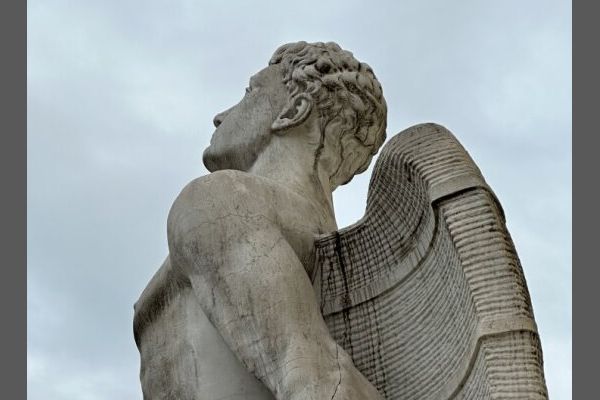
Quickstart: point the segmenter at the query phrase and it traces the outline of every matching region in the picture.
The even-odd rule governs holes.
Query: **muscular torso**
[[[141,355],[141,367],[140,376],[145,400],[168,399],[220,400],[235,399],[261,400],[274,399],[269,391],[251,374],[245,369],[225,343],[204,313],[187,277],[172,258],[168,257],[142,294],[135,307],[134,328],[136,341]],[[275,224],[309,274],[312,268],[314,235],[320,233],[324,222],[324,213],[303,197],[267,180],[240,172],[226,171],[215,173],[191,183],[198,186],[201,192],[205,184],[209,187],[222,180],[227,183],[231,197],[244,196],[242,206],[261,207],[263,202],[272,206],[264,209],[264,216]],[[228,201],[232,198],[216,198],[212,200]],[[206,193],[218,197],[218,193]]]
[[[153,313],[145,323],[141,324],[135,335],[141,355],[140,378],[145,400],[172,399],[198,400],[235,399],[264,400],[273,398],[267,389],[242,366],[205,315],[189,283],[185,283],[174,286],[171,281],[175,279],[168,258],[162,267],[168,273],[155,283],[154,289],[162,293],[144,292],[137,304],[136,317],[143,315],[148,310],[143,307],[153,308]],[[158,294],[158,298],[150,300],[148,297]],[[151,303],[144,304],[148,299]]]

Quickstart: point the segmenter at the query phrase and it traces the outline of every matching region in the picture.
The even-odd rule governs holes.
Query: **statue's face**
[[[204,165],[211,172],[224,169],[232,169],[245,171],[249,170],[269,142],[272,134],[271,128],[272,124],[286,104],[288,97],[287,89],[282,81],[281,65],[272,65],[259,72],[251,78],[245,95],[241,101],[231,108],[215,116],[213,121],[216,128],[211,139],[209,147],[204,151],[203,158]]]

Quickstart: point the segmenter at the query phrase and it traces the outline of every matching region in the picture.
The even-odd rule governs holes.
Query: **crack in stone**
[[[332,394],[331,400],[333,400],[336,394],[338,389],[341,384],[342,376],[341,367],[339,361],[339,347],[336,343],[336,360],[338,368],[339,374],[339,380],[334,391],[333,396]]]

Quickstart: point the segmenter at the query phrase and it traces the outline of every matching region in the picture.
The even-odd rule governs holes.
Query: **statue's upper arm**
[[[182,191],[174,203],[170,211],[167,224],[169,248],[172,258],[184,262],[200,254],[206,258],[223,256],[229,246],[238,242],[254,232],[277,228],[274,220],[269,214],[269,209],[261,205],[261,195],[244,174],[236,171],[219,171],[197,179],[189,183]]]

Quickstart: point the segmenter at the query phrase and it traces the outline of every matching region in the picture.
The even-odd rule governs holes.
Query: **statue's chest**
[[[145,400],[170,398],[199,400],[212,399],[246,398],[256,400],[273,399],[262,384],[246,371],[224,342],[201,309],[191,288],[185,287],[170,296],[152,323],[146,327],[140,339],[141,368],[140,375]]]

